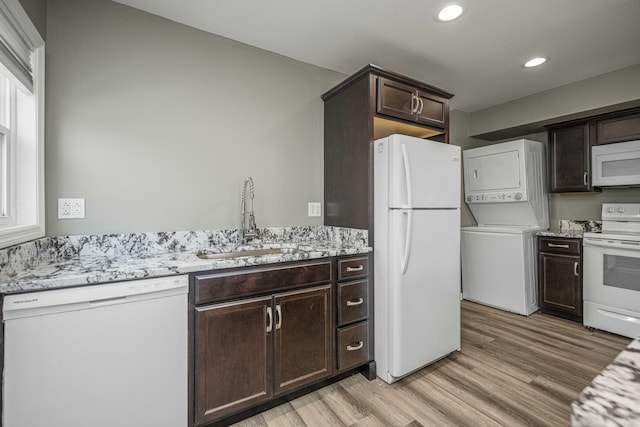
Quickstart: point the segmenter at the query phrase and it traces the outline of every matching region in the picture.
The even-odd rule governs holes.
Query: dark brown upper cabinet
[[[591,149],[592,145],[598,145],[629,141],[640,139],[640,108],[632,108],[556,124],[548,126],[549,152],[549,189],[551,193],[600,191],[600,188],[594,188],[591,183]]]
[[[448,115],[448,99],[434,94],[430,92],[424,92],[414,86],[405,84],[392,79],[379,77],[377,81],[377,98],[376,113],[406,120],[421,123],[440,128],[444,128]]]
[[[549,128],[549,189],[551,193],[574,192],[588,192],[592,190],[590,168],[590,127],[589,122]]]
[[[371,141],[394,134],[401,134],[422,138],[426,138],[445,143],[449,143],[449,99],[454,95],[414,79],[388,71],[374,65],[368,65],[321,96],[324,102],[324,175],[325,225],[369,230],[370,244],[373,244],[372,167]]]
[[[601,119],[596,121],[596,144],[598,145],[636,140],[640,139],[640,111],[637,109],[628,111],[623,114]]]

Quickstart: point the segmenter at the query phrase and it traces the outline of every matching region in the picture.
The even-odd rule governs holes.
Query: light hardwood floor
[[[590,331],[580,324],[537,312],[528,317],[518,315],[463,301],[462,306],[462,349],[390,386],[380,380],[368,381],[358,374],[238,423],[242,427],[265,426],[507,426],[569,426],[570,404],[601,370],[629,343],[630,339],[600,331]]]

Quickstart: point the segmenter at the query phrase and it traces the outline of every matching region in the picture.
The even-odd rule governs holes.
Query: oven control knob
[[[613,213],[615,210],[615,208],[613,207],[608,207],[607,210],[608,213]]]
[[[520,193],[516,193],[515,195],[515,199],[517,200],[521,200],[522,198],[522,194]]]
[[[625,211],[624,207],[619,207],[616,209],[618,213],[624,213]]]
[[[467,195],[467,201],[470,202],[473,200],[473,196],[469,195],[468,197]]]

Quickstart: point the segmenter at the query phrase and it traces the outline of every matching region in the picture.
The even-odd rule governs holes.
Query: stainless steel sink
[[[291,254],[304,253],[304,251],[297,248],[268,248],[266,249],[262,249],[244,250],[229,252],[216,253],[208,252],[199,252],[196,254],[199,258],[208,260],[225,259],[231,259],[251,257],[255,257],[278,254]]]

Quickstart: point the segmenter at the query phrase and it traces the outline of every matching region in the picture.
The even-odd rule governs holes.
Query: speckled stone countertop
[[[571,404],[571,422],[573,427],[626,426],[640,426],[640,337],[632,341],[614,360],[602,373],[597,376],[589,386],[584,389],[577,400]]]
[[[537,232],[537,234],[541,236],[558,237],[582,238],[584,232],[596,232],[601,231],[602,225],[601,221],[581,220],[559,220],[557,228],[553,227],[549,230]]]
[[[113,235],[63,236],[45,238],[0,250],[0,294],[10,294],[136,279],[156,277],[200,271],[293,261],[371,252],[371,248],[367,246],[367,232],[362,230],[317,226],[260,229],[257,238],[248,245],[238,246],[238,230],[137,233]],[[198,252],[219,252],[242,251],[267,248],[296,248],[301,250],[291,253],[282,253],[226,259],[202,259],[197,256]]]

